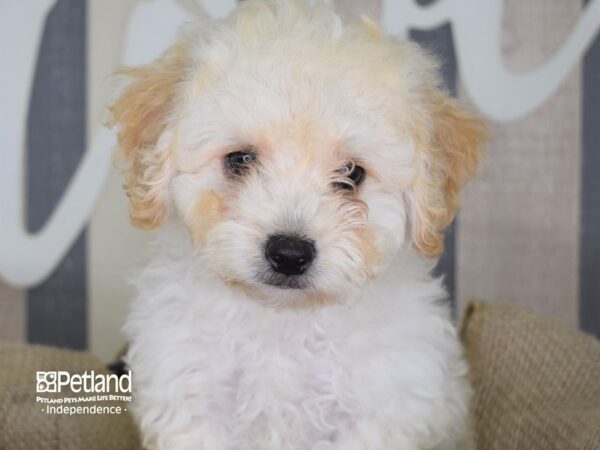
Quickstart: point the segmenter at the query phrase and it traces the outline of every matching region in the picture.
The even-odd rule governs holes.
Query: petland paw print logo
[[[36,390],[37,393],[60,393],[64,390],[73,393],[81,393],[104,394],[115,393],[119,394],[130,395],[132,390],[131,375],[130,371],[122,375],[97,373],[94,370],[86,371],[81,374],[72,374],[66,371],[36,371],[36,378],[37,383]]]
[[[132,401],[131,371],[119,376],[115,374],[97,373],[92,370],[73,374],[67,371],[36,371],[36,402],[41,404],[41,411],[47,414],[73,415],[88,414],[122,414],[128,410],[122,404]]]
[[[47,372],[37,371],[36,375],[37,385],[36,389],[37,393],[54,393],[58,392],[58,381],[60,372],[54,371]],[[68,376],[68,372],[61,372],[63,373]]]

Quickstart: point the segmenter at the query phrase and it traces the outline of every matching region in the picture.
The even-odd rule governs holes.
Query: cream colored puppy
[[[114,123],[120,125],[119,150],[129,162],[127,187],[133,224],[146,229],[159,228],[153,259],[135,278],[139,294],[125,328],[131,343],[128,357],[134,376],[136,413],[147,448],[160,450],[313,449],[365,450],[463,449],[468,446],[468,402],[467,367],[448,312],[442,282],[429,274],[443,247],[443,230],[455,216],[460,188],[477,167],[485,132],[481,121],[441,90],[437,63],[414,43],[390,40],[369,20],[347,25],[327,6],[311,7],[299,0],[248,0],[225,20],[193,25],[183,31],[178,42],[150,65],[123,70],[131,81],[112,107]]]

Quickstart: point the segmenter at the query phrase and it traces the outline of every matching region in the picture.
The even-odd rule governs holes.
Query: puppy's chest
[[[302,429],[308,434],[325,433],[339,426],[344,417],[344,409],[336,395],[345,383],[347,368],[337,355],[341,344],[314,325],[295,322],[291,319],[245,326],[240,323],[235,331],[223,329],[222,336],[209,347],[204,347],[202,364],[206,369],[203,376],[212,386],[210,393],[213,405],[225,415],[232,417],[239,432],[245,427],[256,431],[258,424],[284,420],[291,428]]]
[[[218,382],[229,383],[238,396],[243,396],[246,389],[254,393],[263,388],[275,398],[293,397],[292,393],[297,393],[299,401],[311,394],[324,395],[333,390],[331,384],[344,373],[342,363],[336,355],[337,344],[327,336],[308,327],[302,330],[290,325],[266,330],[223,336],[218,351],[228,359],[229,372]],[[212,361],[207,361],[208,365],[213,366]],[[219,361],[218,355],[214,360]]]

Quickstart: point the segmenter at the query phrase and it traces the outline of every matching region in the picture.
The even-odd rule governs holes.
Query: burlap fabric
[[[139,450],[137,431],[130,416],[126,413],[119,415],[74,415],[48,414],[41,410],[46,406],[36,402],[36,371],[50,371],[63,370],[74,374],[92,370],[98,373],[107,373],[103,364],[90,354],[43,347],[0,343],[0,450]],[[127,408],[128,403],[112,402],[97,402],[84,405],[118,406]],[[73,397],[80,395],[67,392],[59,394],[39,394],[44,396]]]
[[[577,331],[560,326],[549,320],[516,308],[473,302],[467,308],[461,329],[461,335],[471,367],[471,376],[475,391],[473,407],[477,448],[483,450],[600,450],[600,341]]]
[[[475,390],[473,407],[477,447],[481,450],[600,450],[600,342],[579,332],[559,326],[551,321],[515,308],[474,302],[467,309],[461,328],[461,335],[471,367],[471,375]],[[139,450],[137,431],[129,415],[49,415],[42,411],[43,405],[36,403],[36,371],[65,370],[75,374],[91,370],[105,372],[103,365],[90,354],[33,346],[0,344],[0,450]],[[101,402],[105,405],[117,404]]]

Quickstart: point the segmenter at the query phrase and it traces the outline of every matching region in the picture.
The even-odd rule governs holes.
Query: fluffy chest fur
[[[220,281],[202,276],[196,257],[190,252],[177,255],[172,246],[137,276],[136,284],[140,292],[126,327],[131,343],[129,359],[134,375],[136,414],[149,447],[159,449],[339,449],[434,448],[442,441],[464,432],[468,396],[465,381],[466,367],[445,307],[438,302],[444,295],[440,282],[429,277],[427,267],[410,258],[402,260],[355,298],[345,303],[304,309],[275,309],[263,306]]]

